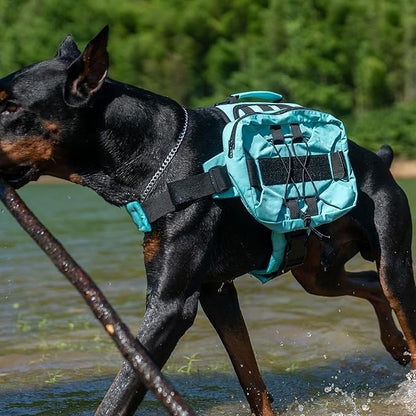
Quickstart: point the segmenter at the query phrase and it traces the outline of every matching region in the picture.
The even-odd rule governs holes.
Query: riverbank
[[[416,160],[398,160],[393,162],[391,169],[391,171],[394,177],[399,178],[416,178]]]

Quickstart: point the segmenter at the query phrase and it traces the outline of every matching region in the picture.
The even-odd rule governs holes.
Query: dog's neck
[[[79,173],[82,184],[91,188],[112,204],[123,205],[130,201],[139,199],[150,179],[161,165],[170,151],[175,145],[184,127],[184,111],[182,107],[171,99],[115,81],[108,80],[105,84],[97,97],[92,109],[87,125],[88,145],[88,163],[84,164]]]

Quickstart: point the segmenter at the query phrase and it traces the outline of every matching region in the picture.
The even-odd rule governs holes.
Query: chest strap
[[[221,193],[233,186],[229,177],[225,166],[215,166],[207,172],[187,177],[187,178],[167,183],[167,189],[154,197],[150,197],[140,204],[136,201],[128,203],[126,207],[140,231],[146,232],[151,230],[150,224],[167,214],[178,210],[184,205],[214,194]]]

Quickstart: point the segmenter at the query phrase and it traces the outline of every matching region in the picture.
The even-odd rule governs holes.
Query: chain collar
[[[152,177],[142,193],[139,198],[139,202],[142,203],[154,189],[158,181],[176,154],[180,147],[185,137],[188,127],[188,121],[189,119],[187,109],[183,108],[185,119],[184,123],[183,128],[174,147],[172,148],[167,156],[159,168]]]

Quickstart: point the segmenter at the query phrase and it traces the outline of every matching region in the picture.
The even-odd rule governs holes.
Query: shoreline
[[[393,162],[390,170],[395,178],[399,179],[412,178],[416,178],[416,160],[403,160],[399,159],[395,161],[393,161]]]
[[[391,168],[392,175],[397,179],[405,179],[416,178],[416,160],[397,159],[393,161]],[[44,183],[51,184],[69,184],[70,182],[60,179],[49,176],[42,176],[38,181],[30,183],[46,184]]]

